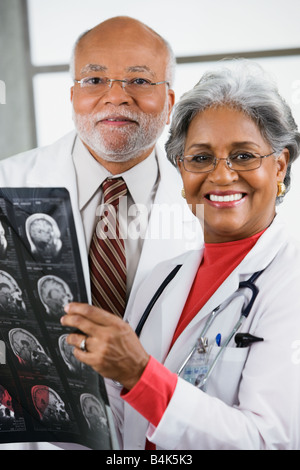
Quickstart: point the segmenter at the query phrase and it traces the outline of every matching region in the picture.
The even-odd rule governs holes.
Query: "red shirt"
[[[178,337],[195,316],[223,282],[240,263],[247,254],[253,247],[263,231],[249,238],[231,242],[211,244],[205,244],[204,255],[196,275],[173,337],[170,347],[170,349]],[[177,382],[177,374],[171,372],[152,357],[151,358],[139,382],[128,392],[124,390],[121,395],[123,399],[155,426],[157,426],[174,392]],[[151,444],[145,448],[150,449]]]

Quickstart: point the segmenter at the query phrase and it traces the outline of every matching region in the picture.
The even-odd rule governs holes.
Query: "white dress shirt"
[[[131,289],[141,252],[151,210],[159,180],[159,172],[154,150],[149,157],[129,170],[119,175],[113,175],[102,166],[90,153],[79,138],[77,137],[75,141],[72,154],[76,172],[78,191],[78,201],[84,228],[86,239],[87,249],[88,251],[97,221],[97,209],[103,202],[103,194],[101,185],[107,177],[122,177],[127,185],[128,191],[127,197],[122,198],[119,208],[119,218],[121,231],[124,235],[127,269],[127,297]]]

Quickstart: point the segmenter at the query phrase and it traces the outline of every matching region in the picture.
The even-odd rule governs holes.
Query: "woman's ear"
[[[289,151],[286,147],[280,155],[276,160],[277,166],[277,181],[282,183],[284,179],[287,171],[288,164],[290,159],[290,155]]]
[[[176,160],[178,168],[181,174],[182,174],[183,168],[183,163],[184,162],[180,161],[180,157],[176,157]]]

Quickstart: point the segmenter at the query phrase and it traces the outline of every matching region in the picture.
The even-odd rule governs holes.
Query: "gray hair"
[[[259,65],[243,60],[237,60],[232,68],[221,68],[215,71],[207,71],[193,89],[184,94],[174,109],[172,121],[169,131],[169,136],[166,146],[167,157],[173,165],[177,166],[177,157],[183,156],[186,137],[189,125],[193,118],[198,114],[209,108],[225,105],[245,112],[257,125],[262,135],[271,146],[275,154],[279,155],[285,147],[289,150],[290,158],[285,179],[286,193],[290,188],[290,179],[291,165],[299,155],[300,149],[300,136],[290,108],[280,95],[275,84]],[[281,202],[282,198],[276,202]]]
[[[170,83],[170,87],[172,87],[174,83],[175,78],[176,64],[176,58],[170,43],[150,27],[144,24],[144,26],[158,37],[162,42],[166,50],[167,54],[166,80]],[[95,28],[91,28],[80,35],[76,41],[73,47],[70,62],[69,72],[73,80],[75,79],[75,61],[77,48],[83,38],[90,32]]]

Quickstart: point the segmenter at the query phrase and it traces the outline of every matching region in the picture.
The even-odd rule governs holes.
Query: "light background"
[[[213,61],[203,61],[203,55],[218,54],[241,53],[245,52],[295,48],[300,46],[299,20],[300,16],[300,0],[151,0],[142,2],[135,0],[116,0],[109,2],[101,0],[28,0],[28,6],[32,65],[36,67],[68,64],[73,45],[79,34],[110,17],[120,15],[128,15],[143,21],[167,39],[173,47],[176,57],[201,56],[201,63],[178,64],[174,88],[177,99],[197,82],[204,71],[219,65]],[[64,72],[39,73],[34,76],[34,94],[38,145],[46,145],[51,143],[73,128],[71,116],[70,93],[71,80],[68,73]],[[298,127],[300,123],[300,56],[288,56],[254,59],[259,63],[275,78],[281,93],[292,108]],[[296,238],[300,241],[300,221],[298,205],[300,201],[300,159],[294,165],[292,176],[292,189],[279,209]],[[160,145],[164,145],[168,130],[166,129],[160,140]]]

